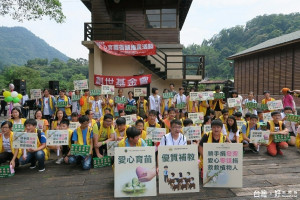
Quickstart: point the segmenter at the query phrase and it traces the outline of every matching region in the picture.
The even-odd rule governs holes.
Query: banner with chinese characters
[[[37,133],[33,133],[19,132],[14,132],[13,139],[13,148],[17,148],[28,149],[30,148],[35,149],[37,148]]]
[[[199,101],[200,99],[201,93],[199,92],[191,92],[189,93],[190,99],[190,101]]]
[[[94,90],[90,90],[90,96],[96,96],[101,95],[101,89],[92,89]]]
[[[174,96],[174,92],[169,92],[167,93],[163,93],[163,99],[167,99],[175,97]]]
[[[300,115],[296,115],[288,114],[286,116],[287,119],[285,120],[292,122],[299,123],[300,121]]]
[[[210,124],[208,125],[203,125],[203,131],[205,134],[210,132],[211,130],[211,125]]]
[[[33,99],[40,99],[42,97],[41,90],[42,89],[30,89],[30,98]]]
[[[88,145],[84,145],[72,144],[71,147],[71,155],[80,155],[85,156],[89,155],[90,151],[90,146]]]
[[[146,97],[147,95],[147,88],[134,88],[134,97],[138,97],[142,96]]]
[[[68,130],[48,130],[47,133],[47,145],[69,145],[69,135]]]
[[[200,191],[199,180],[198,154],[198,145],[184,145],[182,146],[158,146],[158,156],[159,178],[159,193],[163,194],[188,193]]]
[[[76,101],[80,100],[81,96],[82,95],[72,95],[71,100],[72,101]]]
[[[228,98],[227,100],[228,106],[229,108],[240,107],[241,107],[241,100],[238,98]]]
[[[88,80],[86,79],[84,80],[74,80],[73,82],[74,86],[74,90],[81,90],[88,89]]]
[[[25,126],[22,124],[13,124],[12,130],[14,133],[17,132],[24,132]]]
[[[126,115],[121,117],[125,118],[126,122],[126,125],[134,126],[136,121],[137,121],[137,115],[135,114],[131,114],[133,115]]]
[[[221,92],[219,93],[213,93],[214,95],[214,99],[224,99],[225,97],[225,93]]]
[[[201,126],[187,126],[189,127],[184,127],[183,129],[183,133],[184,135],[188,141],[197,140],[201,140]]]
[[[192,120],[193,122],[193,124],[198,124],[203,123],[204,119],[204,114],[201,112],[197,113],[188,113],[188,118]]]
[[[116,89],[117,88],[122,88],[135,87],[143,85],[146,85],[151,83],[151,79],[152,75],[150,74],[146,75],[134,76],[108,76],[98,75],[94,75],[94,85],[98,86],[105,85],[114,85]]]
[[[117,56],[138,56],[155,55],[156,53],[156,46],[149,40],[142,40],[140,41],[95,41],[95,44],[103,51],[109,54]]]
[[[212,91],[207,91],[205,92],[201,92],[199,96],[200,97],[200,101],[213,100],[214,100],[214,92]]]
[[[96,168],[100,168],[108,166],[112,165],[111,164],[111,157],[109,156],[105,156],[101,158],[96,157],[94,158],[93,159],[93,167]]]
[[[204,143],[203,152],[203,187],[214,187],[235,188],[242,187],[243,155],[243,145],[240,143]]]
[[[251,130],[250,133],[250,143],[257,143],[264,144],[268,144],[269,141],[270,131],[255,130]]]
[[[152,127],[148,127],[146,131],[147,133],[147,140],[148,138],[150,139],[154,142],[160,142],[162,137],[166,134],[166,129],[164,128],[158,128]]]
[[[114,95],[114,91],[115,89],[113,85],[102,85],[101,88],[101,94],[105,94],[103,95],[109,94]]]
[[[283,105],[281,100],[274,100],[276,101],[271,101],[267,102],[268,108],[270,110],[279,110],[283,109]]]
[[[132,197],[153,196],[157,196],[156,181],[156,172],[155,151],[155,147],[119,147],[115,148],[114,167],[114,197]]]

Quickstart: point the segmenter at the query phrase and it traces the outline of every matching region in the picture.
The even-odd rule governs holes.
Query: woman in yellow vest
[[[42,112],[41,110],[37,110],[34,115],[34,116],[37,121],[37,129],[38,129],[45,133],[46,135],[46,132],[49,128],[49,124],[47,120],[42,118],[43,116],[42,117]],[[41,123],[38,122],[40,121]]]
[[[143,97],[145,96],[140,96],[137,102],[137,107],[138,115],[144,119],[146,118],[146,116],[148,109],[148,101]]]
[[[198,101],[190,101],[190,95],[188,95],[186,101],[188,102],[187,105],[187,109],[189,113],[193,113],[198,112]],[[190,92],[195,92],[195,89],[193,88],[191,88]],[[205,112],[204,114],[206,114]]]
[[[67,119],[67,116],[65,112],[61,110],[58,110],[56,113],[56,115],[54,121],[52,121],[51,128],[51,130],[55,130],[59,129],[59,125],[60,123],[63,119]]]
[[[59,102],[63,102],[67,105],[64,107],[58,107],[56,104],[56,113],[59,110],[61,110],[65,112],[69,120],[71,119],[71,113],[72,115],[71,107],[72,103],[70,99],[70,98],[65,95],[65,90],[60,90],[59,92],[59,96],[57,98],[57,105]]]
[[[19,158],[21,157],[22,153],[21,149],[14,149],[13,146],[13,140],[12,123],[9,121],[5,121],[1,124],[0,143],[0,164],[7,162],[5,161],[10,161],[10,166],[11,164],[13,168],[18,167],[19,163]]]
[[[218,119],[221,114],[221,112],[224,108],[224,103],[226,102],[222,99],[213,99],[215,100],[210,100],[210,108],[214,110],[215,110],[216,119],[217,117]],[[215,89],[214,93],[221,93],[220,87],[218,84],[216,87],[215,85]]]
[[[111,113],[114,117],[114,100],[112,99],[110,93],[109,95],[108,93],[107,98],[105,98],[105,105],[101,108],[103,108],[103,112],[101,113],[105,113],[105,109],[109,108],[110,110],[110,115]]]
[[[200,101],[199,106],[199,112],[203,112],[205,116],[207,113],[207,109],[209,108],[209,104],[208,101],[204,100],[206,101]]]
[[[18,108],[13,108],[11,112],[11,119],[9,121],[13,124],[20,124],[24,125],[24,124],[26,120],[26,119],[21,117],[23,116],[21,112]]]
[[[119,142],[118,146],[121,147],[143,147],[147,146],[146,142],[141,138],[140,137],[141,133],[139,132],[141,131],[134,127],[129,127],[126,131],[126,137]]]
[[[81,107],[80,115],[85,115],[86,110],[89,110],[87,109],[91,110],[92,108],[92,101],[95,99],[91,96],[89,96],[89,90],[87,89],[84,90],[84,95],[80,98],[79,102]]]
[[[222,132],[223,124],[220,120],[217,119],[212,121],[211,126],[212,130],[207,134],[204,134],[199,144],[200,159],[201,177],[203,180],[203,143],[225,143],[227,139],[225,135],[224,136]]]

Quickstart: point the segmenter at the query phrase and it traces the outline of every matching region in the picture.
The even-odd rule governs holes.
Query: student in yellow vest
[[[268,91],[264,91],[263,94],[265,96],[264,100],[263,98],[261,103],[263,104],[267,104],[267,102],[271,101],[275,101],[275,99],[270,97],[270,92]],[[269,112],[273,112],[269,110],[265,110],[262,112],[266,113]]]
[[[198,101],[190,101],[190,95],[188,95],[187,98],[187,110],[189,113],[193,113],[198,112]],[[195,90],[196,89],[192,88],[191,87],[190,92],[195,92]]]
[[[78,122],[78,117],[79,117],[77,112],[73,112],[71,115],[71,122]]]
[[[173,98],[169,98],[167,99],[162,99],[161,102],[161,106],[160,104],[161,108],[161,113],[164,113],[164,111],[168,111],[170,109],[168,108],[174,107],[173,102]],[[168,93],[169,91],[168,89],[164,89],[163,92],[164,93]],[[175,94],[173,93],[174,95],[178,93],[175,92]]]
[[[27,119],[24,124],[25,126],[25,132],[30,133],[37,133],[38,137],[37,138],[37,149],[32,149],[32,148],[25,150],[23,150],[23,154],[20,158],[19,161],[21,165],[24,165],[31,162],[30,169],[32,169],[36,168],[36,163],[38,160],[38,168],[39,172],[41,172],[45,171],[45,160],[48,160],[49,154],[49,152],[46,146],[46,137],[44,133],[39,131],[36,129],[37,123],[35,119]],[[25,157],[24,151],[26,151],[27,156]]]
[[[111,134],[114,134],[115,132],[113,124],[113,116],[110,114],[105,114],[103,120],[99,125],[99,129],[98,134],[95,134],[94,137],[94,147],[95,153],[94,151],[94,156],[98,156],[96,157],[101,158],[104,156],[104,150],[106,150],[107,145],[106,145],[108,141],[112,141],[111,137],[110,139]]]
[[[137,102],[137,106],[138,116],[142,117],[144,120],[146,117],[146,115],[148,111],[148,101],[143,97],[145,96],[140,96]]]
[[[44,119],[47,119],[50,124],[50,118],[54,118],[56,109],[55,104],[56,106],[56,100],[54,96],[50,95],[48,88],[43,90],[43,95],[44,95],[40,100],[39,98],[39,103],[38,108],[40,108],[43,114]]]
[[[153,127],[160,128],[160,126],[157,122],[157,111],[154,110],[150,110],[148,116],[148,120],[145,124],[144,129],[146,132],[148,127]]]
[[[87,109],[91,110],[92,106],[92,102],[94,99],[93,97],[89,95],[89,90],[87,89],[84,90],[84,95],[81,97],[79,102],[81,107],[80,115],[85,115],[86,110],[89,110]]]
[[[126,137],[121,140],[118,145],[120,147],[143,147],[147,146],[146,142],[141,138],[140,137],[141,133],[139,132],[141,131],[134,127],[129,127],[126,131]]]
[[[42,125],[44,126],[40,127],[37,127],[38,129],[45,133],[46,133],[46,132],[49,128],[49,124],[47,120],[42,118],[43,116],[42,117],[42,112],[41,110],[37,110],[34,115],[36,120],[39,120],[43,122]],[[40,124],[37,125],[40,126]]]
[[[60,102],[65,102],[67,105],[64,107],[58,107],[56,104],[56,113],[59,110],[61,110],[65,112],[69,120],[71,119],[71,112],[72,114],[71,107],[72,103],[70,99],[70,98],[65,95],[65,90],[60,90],[59,92],[59,96],[57,98],[57,103]]]
[[[221,112],[224,108],[225,101],[222,99],[213,99],[215,100],[210,100],[210,108],[214,110],[215,112],[216,118],[220,118],[218,117],[221,116],[222,112]],[[220,89],[220,86],[218,85],[215,86],[215,92],[213,93],[222,93]]]
[[[9,121],[13,124],[21,124],[25,125],[24,124],[26,120],[25,118],[22,118],[23,116],[21,112],[18,108],[13,108],[11,111],[11,119]]]
[[[227,118],[228,120],[229,113],[227,109],[223,109],[222,111],[222,115],[218,118],[223,122],[221,123],[226,124],[227,122]]]
[[[92,110],[94,114],[93,117],[93,119],[98,120],[102,117],[103,114],[102,109],[102,108],[105,104],[105,100],[101,97],[103,96],[96,95],[95,97],[94,95],[94,100],[92,102],[92,107],[91,111]]]
[[[94,127],[94,125],[95,125],[97,121],[94,119],[93,120],[94,112],[93,111],[88,109],[89,110],[86,110],[85,114],[89,119],[89,127]]]
[[[203,144],[206,143],[225,143],[227,139],[226,140],[226,136],[222,134],[223,123],[218,119],[214,120],[213,120],[211,124],[211,131],[208,133],[203,135],[203,136],[199,144],[200,161],[201,175],[202,180],[203,178],[203,159],[205,159],[205,156],[203,156]]]
[[[205,125],[209,125],[210,128],[211,126],[211,124],[212,120],[210,116],[205,116],[204,119],[204,121],[201,127],[201,138],[202,138],[204,134],[208,133],[210,131],[206,132],[205,133],[204,127]]]
[[[242,136],[240,133],[240,136],[239,141],[243,143],[243,147],[249,147],[253,153],[258,153],[258,144],[256,143],[250,143],[250,131],[253,130],[260,130],[260,126],[258,122],[258,118],[257,115],[251,114],[249,118],[251,119],[243,125],[241,129],[242,131]]]
[[[270,130],[270,134],[269,141],[267,148],[267,152],[272,156],[281,155],[283,155],[281,149],[285,149],[289,147],[288,146],[287,142],[274,142],[274,135],[278,134],[282,135],[286,135],[290,133],[289,132],[282,121],[280,121],[281,117],[281,115],[279,111],[275,111],[271,113],[271,115],[273,119],[268,122],[267,125],[267,129]]]
[[[3,162],[4,164],[6,161],[10,161],[10,165],[14,168],[19,166],[19,159],[22,154],[22,153],[21,149],[14,149],[13,146],[13,140],[12,123],[9,121],[5,121],[1,123],[0,143],[0,166]]]
[[[105,115],[104,112],[105,114],[105,109],[108,108],[110,109],[110,115],[111,113],[114,117],[114,100],[112,99],[110,94],[108,94],[104,100],[105,100],[105,103],[103,107],[102,106],[103,110],[103,115]]]
[[[103,122],[103,119],[106,114],[111,114],[112,116],[111,112],[111,109],[109,108],[105,108],[104,112],[102,116],[99,121],[102,122]]]
[[[126,123],[126,119],[123,117],[121,117],[116,120],[116,127],[118,128],[116,128],[114,133],[111,133],[110,138],[114,141],[120,141],[126,137],[126,132],[127,128],[129,128],[128,124],[127,126]]]
[[[51,130],[57,130],[59,129],[59,125],[60,123],[63,119],[67,119],[67,116],[65,112],[61,110],[58,110],[56,113],[56,115],[54,121],[52,121],[51,128]]]
[[[175,119],[176,115],[176,112],[174,108],[170,108],[168,111],[168,118],[164,120],[163,121],[165,125],[166,129],[166,133],[169,133],[170,132],[171,122],[171,121]]]
[[[75,130],[74,131],[72,137],[72,142],[73,140],[74,144],[83,145],[90,145],[90,148],[89,155],[85,156],[77,155],[72,155],[68,158],[68,162],[71,164],[75,164],[79,162],[81,162],[81,165],[84,170],[88,170],[90,169],[92,165],[93,145],[93,133],[92,128],[89,127],[89,118],[86,116],[83,116],[79,117],[79,123],[82,125]]]
[[[144,140],[146,140],[147,134],[145,130],[144,129],[144,121],[140,119],[141,120],[137,120],[135,123],[135,127],[139,130],[140,130],[141,134],[141,138]]]
[[[239,143],[239,134],[240,136],[239,130],[237,126],[237,123],[235,117],[231,115],[231,116],[228,117],[227,121],[223,126],[223,131],[222,129],[223,135],[226,135],[228,139],[228,142],[235,143]]]
[[[242,112],[242,106],[235,106],[237,107],[230,108],[228,109],[229,113],[229,116],[233,115],[235,112]],[[234,89],[231,93],[231,97],[229,98],[237,98],[241,105],[243,99],[242,96],[238,95],[238,92],[235,90]]]

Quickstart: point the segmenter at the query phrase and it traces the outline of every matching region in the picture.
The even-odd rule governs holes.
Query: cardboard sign
[[[137,121],[137,115],[135,114],[131,114],[133,115],[126,115],[121,117],[125,118],[126,122],[126,125],[134,126],[136,121]]]
[[[36,128],[42,132],[44,127],[44,120],[36,120],[37,122],[37,127]]]
[[[259,122],[260,128],[261,130],[266,131],[267,131],[267,122]]]
[[[268,105],[266,104],[262,104],[258,103],[257,105],[257,109],[259,109],[263,111],[268,110]]]
[[[103,95],[109,94],[114,95],[114,91],[115,89],[114,85],[102,85],[101,88],[101,94],[105,94]]]
[[[14,132],[13,139],[13,148],[30,149],[30,148],[35,149],[37,148],[37,133],[33,133],[19,132]]]
[[[125,111],[127,111],[131,112],[133,110],[137,110],[137,107],[133,105],[126,105]]]
[[[290,134],[284,135],[280,134],[276,134],[272,136],[274,137],[273,141],[277,143],[278,142],[284,142],[282,141],[286,142],[290,140]]]
[[[241,107],[241,100],[238,98],[228,98],[227,100],[228,106],[229,108],[240,107]]]
[[[299,123],[300,121],[300,115],[296,115],[288,114],[286,116],[286,120],[289,121]]]
[[[163,99],[175,98],[174,97],[174,93],[173,92],[169,92],[167,93],[163,93]]]
[[[199,92],[191,92],[189,93],[190,101],[200,101],[200,99],[201,93]]]
[[[240,131],[242,127],[246,122],[245,121],[237,120],[236,123],[237,121],[237,126]]]
[[[225,93],[220,93],[222,92],[218,93],[213,93],[214,95],[214,99],[224,99],[225,97]]]
[[[115,148],[118,147],[119,141],[109,141],[107,144],[107,155],[110,156],[114,156],[115,152]]]
[[[30,92],[30,98],[33,99],[38,99],[42,98],[41,89],[31,89]]]
[[[69,134],[68,130],[48,130],[47,135],[47,145],[69,145]]]
[[[74,80],[73,82],[74,86],[74,90],[81,90],[88,89],[88,80],[86,79],[84,80]]]
[[[99,89],[92,89],[94,90],[90,90],[90,96],[96,96],[101,95],[101,90]]]
[[[147,130],[147,138],[149,138],[154,142],[160,142],[162,137],[166,134],[166,129],[164,128],[158,128],[152,127],[148,127]]]
[[[71,101],[75,102],[73,101],[77,101],[80,100],[81,96],[82,95],[73,95],[72,94]]]
[[[201,92],[199,98],[200,96],[200,101],[213,100],[214,100],[214,92],[212,91],[207,91],[205,92]]]
[[[271,115],[271,112],[267,112],[269,113],[263,113],[263,118],[264,122],[267,122],[273,119]]]
[[[183,102],[183,103],[176,104],[176,108],[179,109],[185,109],[186,107],[186,103]]]
[[[111,166],[111,157],[109,156],[104,156],[103,158],[99,158],[97,157],[93,158],[93,167],[96,168],[100,168],[108,166]]]
[[[117,96],[115,98],[115,103],[123,104],[127,103],[127,99],[125,97],[121,97]]]
[[[193,124],[198,124],[203,123],[204,119],[204,114],[201,112],[197,113],[188,113],[188,118],[192,120],[193,122]]]
[[[155,147],[118,147],[115,149],[114,166],[114,197],[132,197],[153,196],[157,196],[156,181],[156,172],[155,151]]]
[[[146,97],[147,95],[147,88],[134,88],[134,97],[138,97],[142,96]]]
[[[203,131],[205,134],[210,132],[211,130],[211,125],[203,125]]]
[[[283,105],[281,100],[274,100],[276,101],[271,101],[267,102],[268,108],[268,110],[282,110],[283,109]]]
[[[158,156],[159,178],[159,194],[169,194],[198,192],[200,192],[199,179],[198,152],[198,145],[185,145],[183,146],[158,146]]]
[[[209,187],[238,188],[242,187],[243,173],[242,174],[243,168],[243,145],[240,143],[204,143],[203,152],[203,187]]]
[[[57,100],[56,105],[58,108],[63,108],[67,106],[68,104],[68,102],[66,101],[58,101]]]
[[[85,156],[89,155],[90,151],[90,145],[84,145],[72,144],[71,147],[71,155],[80,155]]]
[[[0,166],[0,178],[4,178],[14,176],[14,173],[11,173],[10,166],[11,165],[3,165],[5,166]]]
[[[80,123],[78,122],[70,122],[69,127],[69,129],[73,130],[73,131],[79,127],[80,127]]]
[[[14,133],[17,132],[24,132],[25,128],[26,127],[22,124],[13,124],[12,130]]]
[[[201,126],[190,126],[188,127],[184,127],[183,129],[183,133],[186,138],[188,141],[197,140],[201,140]]]
[[[250,133],[250,143],[257,143],[264,144],[268,144],[270,135],[270,131],[256,130],[251,130]]]
[[[247,102],[246,104],[245,102],[245,107],[250,110],[258,108],[257,107],[257,103],[251,102]]]

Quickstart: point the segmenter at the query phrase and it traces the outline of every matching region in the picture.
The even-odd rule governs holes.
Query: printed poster
[[[240,107],[241,107],[241,100],[238,98],[228,98],[227,100],[228,106],[229,108]]]
[[[197,113],[188,113],[188,118],[192,120],[193,122],[193,124],[198,124],[203,123],[204,119],[204,114],[201,112]]]
[[[241,188],[243,185],[242,173],[243,169],[243,145],[240,143],[204,143],[203,152],[203,187],[234,188]]]
[[[267,122],[273,119],[271,115],[271,112],[266,112],[268,113],[263,113],[263,118],[264,122]]]
[[[80,90],[89,89],[88,86],[88,80],[86,79],[84,80],[74,80],[73,82],[74,86],[74,90]]]
[[[126,122],[126,125],[134,126],[136,121],[137,121],[137,115],[135,114],[131,114],[133,115],[129,115],[121,116],[121,117],[125,118]]]
[[[237,126],[240,131],[242,127],[246,122],[241,120],[240,120],[235,121],[237,122]]]
[[[146,131],[147,131],[147,137],[145,138],[150,139],[154,142],[160,142],[162,137],[165,135],[166,135],[166,129],[164,128],[158,128],[152,127],[148,127]]]
[[[201,92],[199,98],[200,96],[200,101],[213,100],[214,100],[214,92],[212,91],[207,91],[205,92]]]
[[[268,108],[268,110],[279,110],[283,109],[283,105],[281,100],[274,100],[276,101],[271,101],[267,102]]]
[[[33,148],[31,149],[36,149],[37,147],[37,133],[33,133],[19,132],[14,132],[13,139],[13,148],[17,148],[28,149]]]
[[[115,89],[114,85],[102,85],[101,88],[101,93],[105,95],[108,94],[114,95],[114,91]]]
[[[80,127],[80,123],[78,122],[70,122],[69,126],[69,130],[70,129],[73,131],[79,127]]]
[[[182,146],[158,146],[158,156],[159,178],[159,194],[168,194],[200,192],[199,181],[199,177],[198,154],[198,145],[184,145]]]
[[[37,127],[36,128],[42,132],[43,132],[44,124],[44,120],[36,120],[37,122]]]
[[[48,130],[47,133],[47,145],[69,145],[69,134],[68,130]]]
[[[188,141],[197,140],[201,140],[201,126],[190,126],[186,127],[183,127],[183,133],[186,138]]]
[[[30,92],[30,98],[33,99],[38,99],[42,98],[41,91],[41,89],[31,89]]]
[[[119,141],[109,141],[107,144],[107,155],[110,156],[114,156],[115,152],[115,148],[118,147]]]
[[[167,99],[175,97],[174,96],[174,92],[169,92],[167,93],[163,93],[163,99]]]
[[[189,93],[190,99],[190,101],[200,101],[200,99],[201,93],[199,92],[191,92]]]
[[[203,125],[203,131],[205,134],[210,132],[211,130],[211,125]]]
[[[155,147],[115,147],[114,168],[114,197],[132,197],[153,196],[157,196],[156,181],[156,172],[155,151]]]
[[[147,95],[147,88],[134,88],[134,97],[138,97],[142,96],[146,97]]]
[[[257,143],[264,144],[268,144],[270,135],[270,131],[256,130],[251,130],[250,133],[250,143]]]

